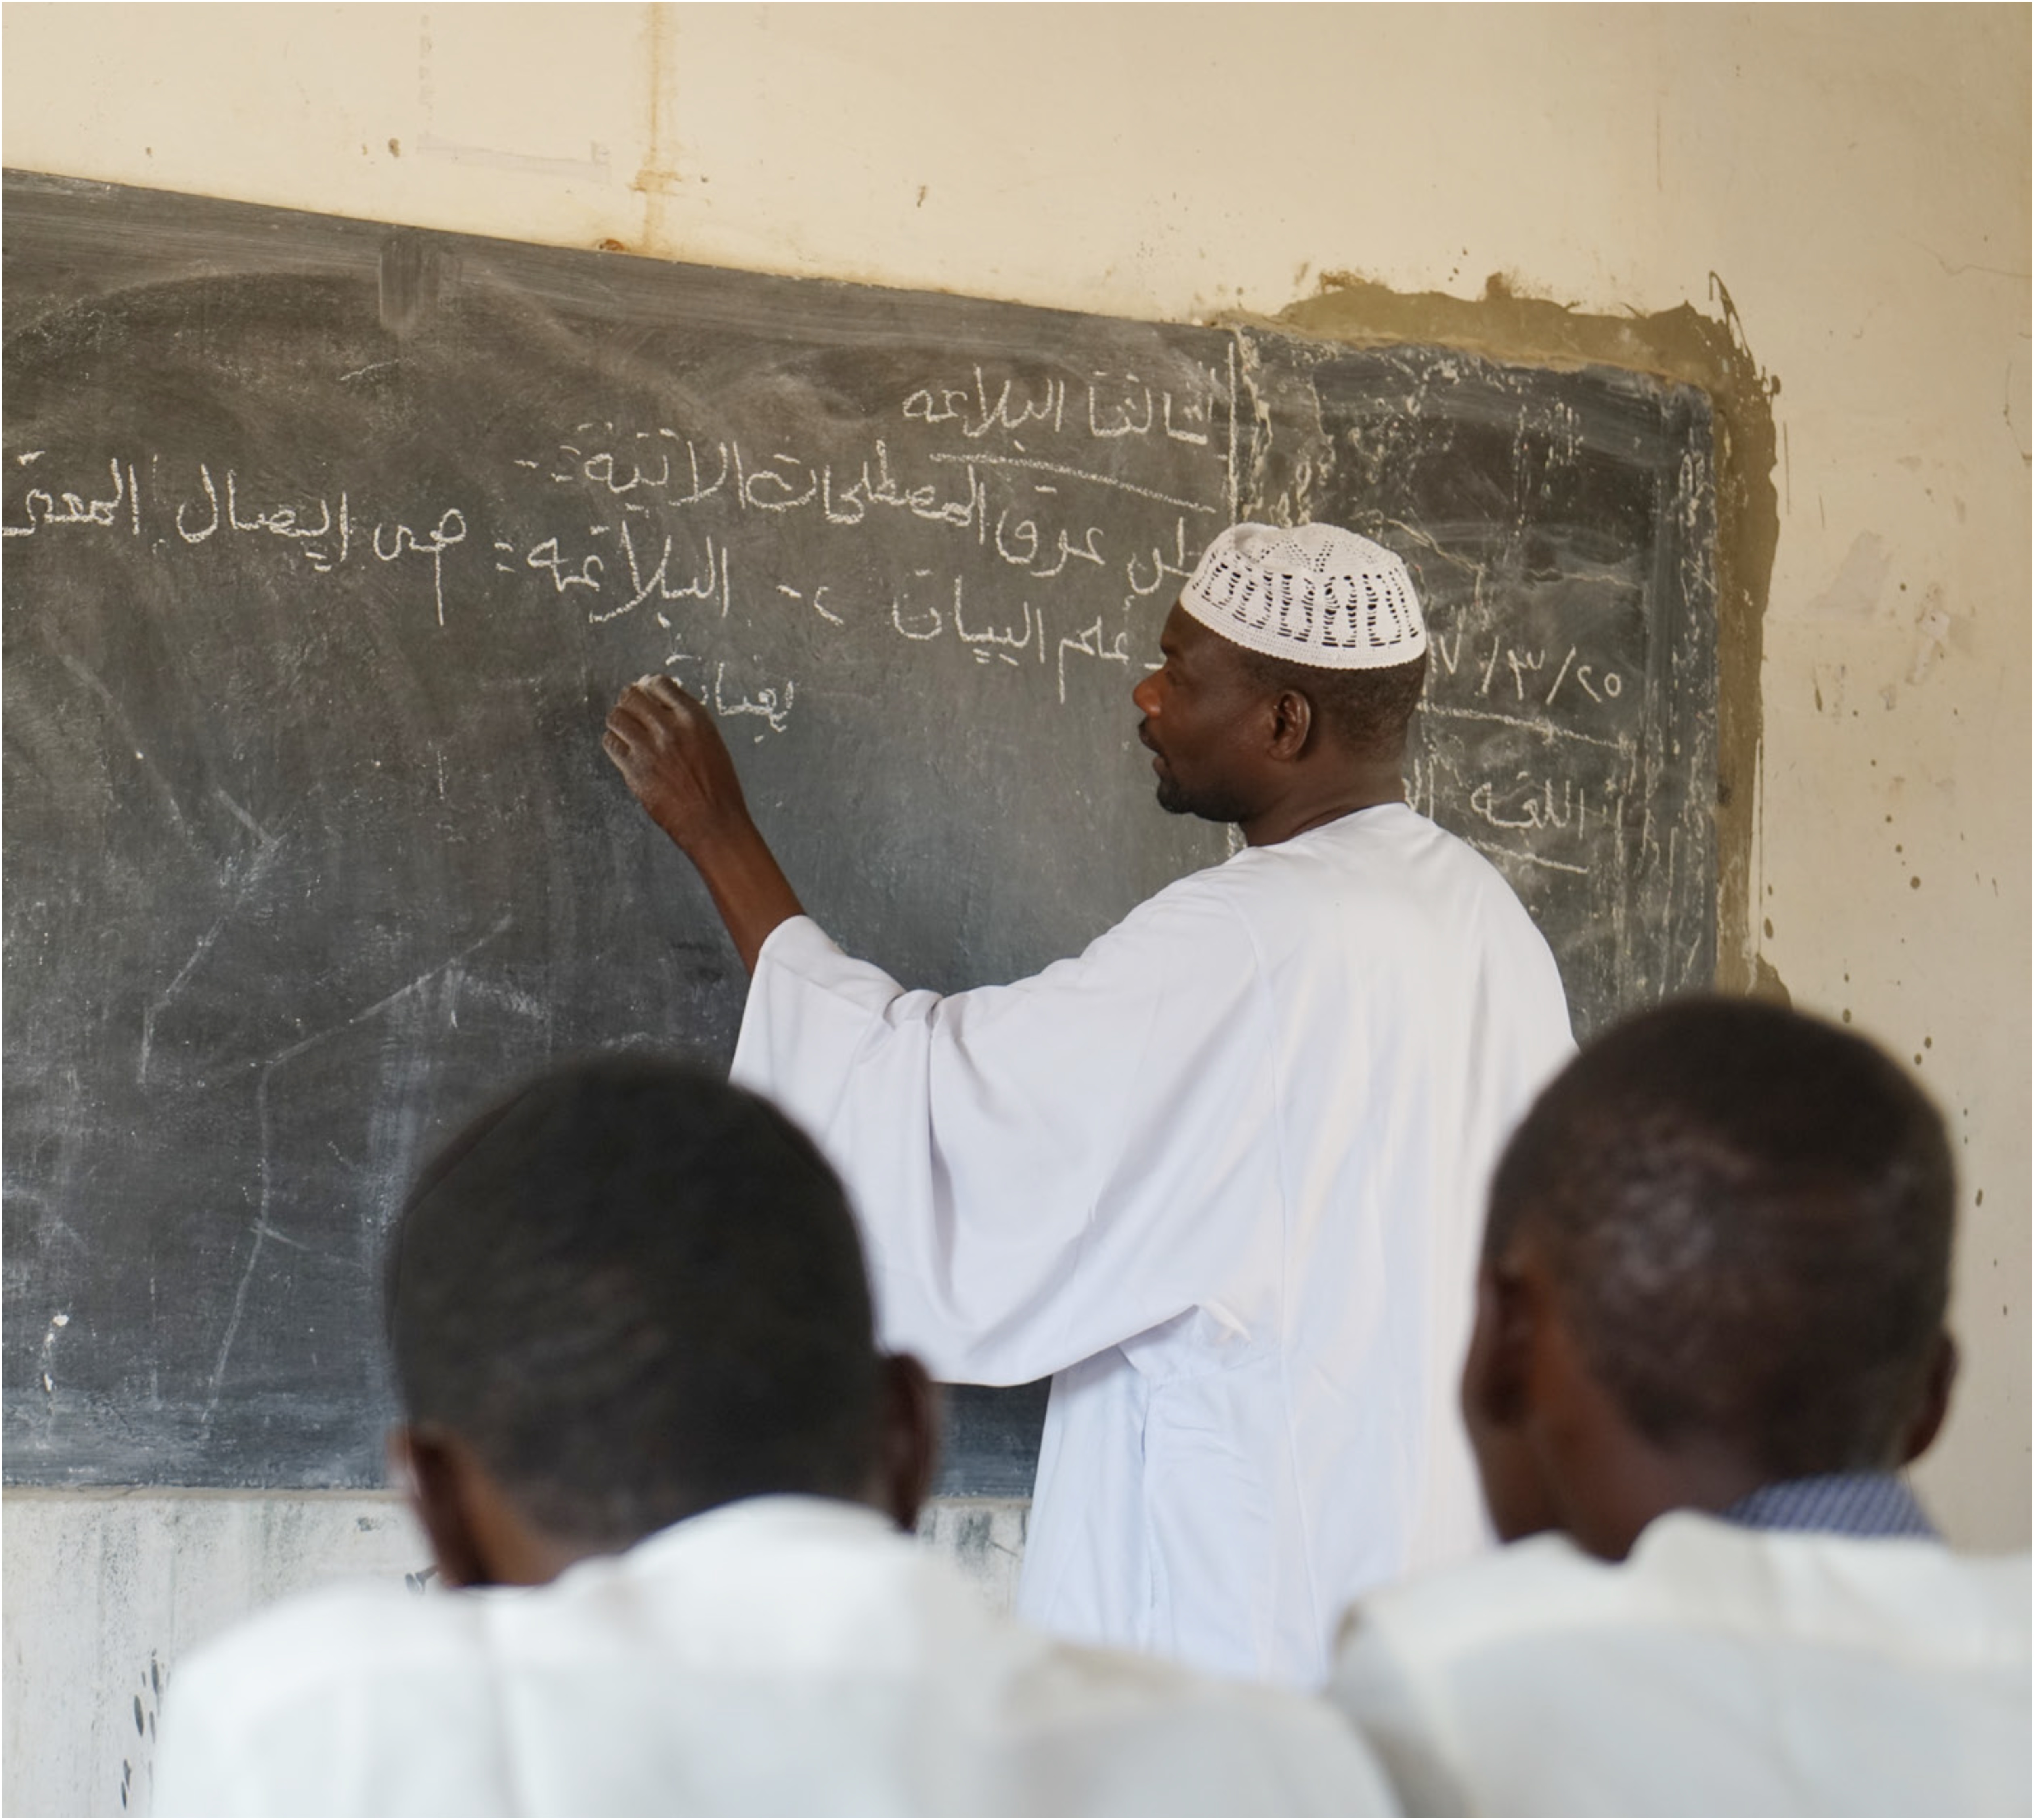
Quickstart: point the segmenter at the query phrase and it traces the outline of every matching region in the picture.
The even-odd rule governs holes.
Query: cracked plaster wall
[[[1957,1413],[1920,1478],[1953,1537],[1975,1546],[2028,1542],[2029,1012],[2028,13],[2025,8],[656,7],[394,5],[260,8],[111,6],[78,9],[14,4],[5,13],[4,160],[11,166],[457,230],[1179,321],[1243,313],[1356,337],[1405,334],[1543,360],[1601,356],[1619,317],[1721,313],[1712,273],[1728,285],[1756,365],[1774,379],[1770,448],[1736,451],[1739,482],[1770,490],[1770,538],[1733,550],[1758,595],[1726,641],[1727,758],[1742,774],[1725,818],[1729,974],[1872,1034],[1914,1066],[1949,1113],[1964,1169],[1965,1235],[1955,1314],[1967,1360]],[[9,1708],[24,1666],[9,1643]]]

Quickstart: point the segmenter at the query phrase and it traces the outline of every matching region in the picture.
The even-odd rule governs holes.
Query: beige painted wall
[[[1340,268],[1403,289],[1478,292],[1488,273],[1595,311],[1709,304],[1712,272],[1729,287],[1757,357],[1780,381],[1781,531],[1765,637],[1765,742],[1752,926],[1798,1004],[1852,1019],[1916,1064],[1951,1116],[1965,1164],[1967,1221],[1957,1312],[1968,1364],[1958,1412],[1925,1480],[1959,1540],[2024,1546],[2029,1537],[2029,13],[2025,7],[629,6],[10,6],[5,13],[4,159],[9,165],[460,230],[1172,319],[1282,307]]]

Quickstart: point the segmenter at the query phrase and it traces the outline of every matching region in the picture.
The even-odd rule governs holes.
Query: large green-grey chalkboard
[[[742,1004],[741,971],[689,871],[640,815],[598,749],[602,718],[623,681],[667,668],[721,714],[757,813],[809,906],[839,940],[912,983],[946,989],[1021,975],[1079,946],[1165,881],[1227,852],[1227,832],[1157,811],[1128,696],[1198,546],[1235,516],[1334,516],[1399,548],[1429,600],[1437,655],[1412,785],[1419,806],[1492,854],[1548,930],[1582,1026],[1711,974],[1714,946],[1713,493],[1706,407],[1698,394],[1611,372],[1526,373],[1425,349],[1360,353],[1263,332],[1150,325],[530,247],[15,174],[5,190],[6,1474],[12,1482],[325,1486],[377,1483],[388,1405],[376,1308],[380,1244],[407,1175],[433,1143],[508,1081],[565,1055],[636,1046],[726,1057]],[[1042,1397],[1032,1388],[960,1392],[950,1409],[947,1490],[1026,1489]]]

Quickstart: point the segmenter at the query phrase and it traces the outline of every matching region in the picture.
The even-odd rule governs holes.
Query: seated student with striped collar
[[[613,1059],[543,1078],[471,1125],[426,1169],[393,1235],[388,1324],[406,1421],[396,1444],[448,1593],[418,1599],[393,1585],[329,1589],[276,1606],[179,1667],[164,1713],[156,1811],[193,1814],[1385,1813],[1390,1794],[1364,1746],[1319,1703],[1060,1642],[991,1615],[972,1589],[906,1535],[930,1483],[936,1431],[932,1386],[915,1360],[877,1353],[863,1260],[842,1187],[812,1146],[773,1108],[695,1069]]]
[[[1899,1473],[1931,1443],[1945,1416],[1957,1357],[1945,1324],[1956,1195],[1950,1148],[1940,1116],[1898,1067],[1853,1034],[1769,1005],[1691,999],[1639,1016],[1586,1049],[1541,1095],[1511,1139],[1493,1179],[1463,1406],[1491,1514],[1509,1548],[1360,1603],[1345,1627],[1330,1694],[1378,1747],[1413,1814],[2028,1813],[2030,1808],[2029,1559],[1953,1554]]]

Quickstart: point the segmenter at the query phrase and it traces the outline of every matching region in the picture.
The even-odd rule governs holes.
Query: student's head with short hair
[[[693,1067],[641,1059],[605,1059],[562,1069],[528,1084],[471,1124],[422,1170],[392,1238],[388,1275],[388,1320],[405,1423],[395,1443],[447,1577],[461,1584],[542,1580],[580,1555],[621,1549],[683,1518],[751,1495],[800,1493],[869,1502],[907,1525],[927,1489],[933,1456],[931,1394],[920,1369],[877,1353],[862,1255],[841,1184],[809,1140],[768,1104]]]
[[[1594,1553],[1619,1559],[1650,1519],[1672,1507],[1721,1510],[1762,1484],[1822,1473],[1897,1469],[1931,1443],[1946,1410],[1956,1354],[1945,1327],[1956,1197],[1952,1156],[1940,1116],[1899,1066],[1857,1035],[1788,1010],[1745,1000],[1699,997],[1672,1003],[1624,1023],[1586,1048],[1541,1095],[1510,1140],[1494,1176],[1463,1405],[1495,1523],[1506,1537],[1562,1529]]]

